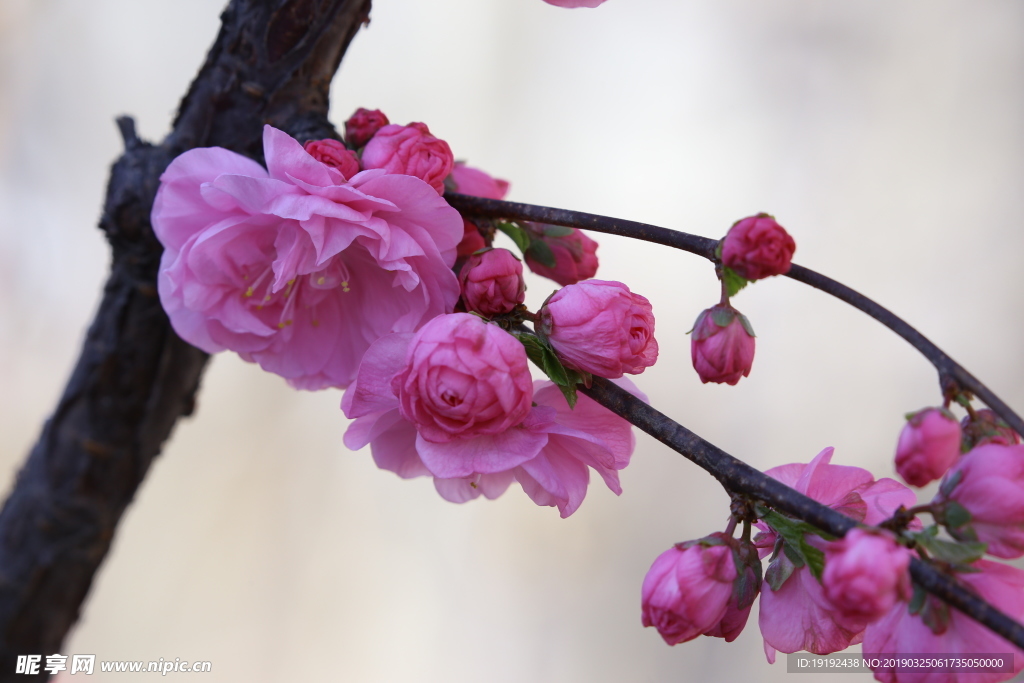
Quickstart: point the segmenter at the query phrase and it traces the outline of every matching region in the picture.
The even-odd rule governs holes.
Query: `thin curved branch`
[[[856,521],[798,492],[723,451],[606,379],[595,377],[591,387],[579,390],[709,472],[729,491],[749,496],[785,513],[808,522],[832,535],[841,536],[857,525]],[[920,586],[1024,650],[1024,626],[1014,620],[956,582],[953,578],[921,560],[913,559],[911,566],[912,577]]]
[[[327,118],[329,86],[354,33],[368,20],[371,0],[232,0],[223,14],[221,30],[181,106],[171,133],[160,146],[140,140],[129,117],[118,119],[126,151],[112,168],[100,225],[112,247],[113,261],[101,302],[65,391],[21,471],[0,514],[0,680],[26,678],[15,674],[16,655],[58,653],[108,550],[120,519],[179,417],[192,413],[198,387],[208,356],[176,336],[157,297],[157,273],[163,248],[153,234],[149,219],[160,175],[175,156],[193,147],[217,145],[262,160],[261,131],[267,121],[301,139],[338,137]]]
[[[456,209],[468,216],[532,221],[618,235],[664,245],[692,253],[714,261],[718,241],[653,225],[581,212],[483,198],[447,192],[444,197]],[[917,349],[937,369],[944,396],[954,394],[960,389],[970,391],[993,410],[1018,434],[1024,435],[1024,420],[984,384],[908,323],[877,303],[849,287],[807,268],[794,264],[786,276],[821,290],[855,307],[886,326]]]

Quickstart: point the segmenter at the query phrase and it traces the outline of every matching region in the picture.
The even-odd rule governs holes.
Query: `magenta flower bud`
[[[523,422],[532,407],[533,384],[524,347],[516,338],[498,327],[466,312],[439,316],[426,323],[413,337],[406,352],[404,367],[391,379],[391,389],[399,401],[399,413],[407,420],[415,424],[421,438],[439,444],[481,435],[498,435]]]
[[[740,220],[734,224],[722,241],[721,248],[722,264],[748,280],[756,280],[775,275],[784,274],[789,271],[792,257],[796,247],[794,239],[769,215],[763,213]]]
[[[1020,443],[1020,436],[1011,428],[993,411],[988,408],[975,411],[973,418],[969,415],[964,418],[961,423],[962,434],[961,451],[965,452],[984,444],[991,443],[1009,446]]]
[[[734,385],[742,378],[750,374],[755,350],[755,337],[749,322],[744,316],[727,304],[719,304],[702,312],[697,319],[691,334],[691,356],[693,365],[703,383],[713,382]]]
[[[389,124],[389,120],[384,113],[379,110],[370,110],[360,107],[345,123],[345,138],[352,147],[357,149],[364,146],[381,128]]]
[[[943,476],[960,455],[961,429],[954,416],[947,411],[939,408],[928,408],[910,415],[899,437],[895,458],[896,469],[902,478],[911,485],[921,487]]]
[[[507,249],[490,249],[481,253],[471,255],[460,271],[459,279],[462,290],[462,298],[468,310],[490,317],[510,312],[525,300],[525,286],[521,262]]]
[[[945,476],[936,503],[958,503],[970,516],[960,527],[958,537],[971,537],[988,544],[987,552],[998,557],[1015,558],[1024,556],[1024,445],[1005,446],[997,444],[987,444],[977,447],[961,457]]]
[[[407,126],[389,124],[379,129],[366,145],[362,154],[362,164],[364,169],[384,168],[388,173],[415,176],[425,181],[441,195],[444,191],[444,180],[452,171],[454,160],[450,147],[446,142],[431,135],[425,123],[412,123]]]
[[[580,281],[592,278],[598,270],[598,260],[596,256],[597,243],[578,229],[573,228],[571,234],[555,237],[543,235],[543,226],[536,226],[539,239],[546,243],[554,256],[555,266],[550,268],[538,262],[528,253],[526,257],[526,264],[533,272],[553,280],[563,286],[574,284]]]
[[[725,544],[707,545],[708,538],[677,545],[661,554],[652,565],[644,579],[642,587],[642,624],[646,627],[654,626],[669,646],[685,642],[716,628],[726,614],[738,574],[731,548]]]
[[[732,549],[734,562],[737,569],[737,576],[723,616],[712,628],[704,632],[704,635],[723,638],[728,642],[735,640],[743,630],[747,621],[754,601],[759,593],[762,580],[762,572],[761,561],[756,547],[748,541],[734,539],[724,534],[715,534],[708,538],[719,538]]]
[[[848,532],[846,536],[825,546],[825,566],[822,578],[824,594],[841,618],[856,621],[870,622],[885,616],[899,600],[909,600],[911,591],[909,573],[910,551],[898,544],[892,535],[855,528]]]
[[[311,140],[305,143],[304,150],[318,161],[339,171],[347,181],[359,172],[359,160],[355,153],[348,149],[339,141],[332,139]]]
[[[630,291],[627,286],[619,282],[595,280],[587,280],[561,289],[550,298],[540,311],[539,330],[547,336],[555,350],[566,364],[578,370],[611,379],[621,377],[624,373],[639,374],[657,361],[658,344],[654,337],[654,318],[651,305],[647,299]]]

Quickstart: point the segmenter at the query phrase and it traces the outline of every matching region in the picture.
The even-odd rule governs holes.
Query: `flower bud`
[[[544,235],[545,226],[530,224],[536,237],[546,244],[552,253],[555,265],[551,267],[545,265],[536,260],[530,253],[526,253],[526,264],[533,272],[553,280],[564,287],[594,277],[598,268],[598,260],[596,256],[597,243],[581,231],[572,227],[570,234],[556,236]]]
[[[360,107],[345,123],[345,138],[352,147],[357,149],[364,146],[381,128],[389,124],[389,120],[384,113],[379,110],[370,110]]]
[[[909,550],[898,544],[891,535],[855,528],[843,538],[825,545],[825,566],[822,578],[824,594],[842,618],[867,622],[879,619],[889,612],[898,601],[910,599]]]
[[[928,408],[910,415],[899,437],[895,459],[896,468],[901,477],[909,484],[920,487],[943,476],[960,455],[961,435],[960,426],[953,415],[947,411],[939,408]]]
[[[541,309],[539,329],[550,341],[555,350],[566,364],[578,370],[611,379],[621,377],[624,373],[639,374],[657,361],[658,345],[654,337],[654,318],[651,305],[647,299],[630,291],[626,285],[618,282],[595,280],[587,280],[561,289],[553,295]]]
[[[691,334],[691,356],[693,365],[703,383],[713,382],[734,385],[742,378],[749,375],[755,351],[755,337],[749,322],[744,316],[727,304],[719,304],[702,312],[697,319]]]
[[[340,141],[329,139],[307,141],[304,146],[305,151],[318,161],[336,169],[343,175],[346,181],[359,172],[359,160],[355,153],[347,149]]]
[[[453,190],[458,193],[481,197],[502,200],[507,193],[509,188],[508,181],[494,178],[482,170],[468,166],[462,162],[456,162],[449,177]]]
[[[491,249],[481,253],[472,255],[462,267],[459,278],[462,289],[462,296],[468,310],[476,312],[488,317],[510,312],[525,300],[525,286],[521,262],[507,249]]]
[[[420,178],[433,187],[439,194],[443,194],[445,178],[450,174],[454,164],[453,156],[449,146],[446,142],[431,135],[425,123],[412,123],[407,126],[391,124],[381,127],[365,146],[362,156],[363,169],[383,168],[389,173],[409,175]]]
[[[989,443],[1011,446],[1020,443],[1020,436],[1011,428],[993,411],[989,409],[976,410],[973,416],[969,415],[961,421],[962,434],[961,451],[966,452],[977,446]]]
[[[731,548],[719,540],[710,538],[677,545],[661,554],[654,562],[644,579],[642,589],[642,623],[645,627],[654,626],[669,646],[690,640],[719,626],[727,611],[733,591],[733,586],[738,574]]]
[[[467,258],[475,252],[485,248],[487,245],[477,226],[468,220],[463,219],[464,227],[464,233],[462,238],[457,247],[457,254],[458,258]]]
[[[1007,446],[989,443],[979,446],[962,456],[945,476],[935,503],[955,502],[969,513],[969,519],[951,531],[959,538],[973,538],[988,544],[987,552],[998,557],[1015,558],[1024,555],[1024,445]]]
[[[721,249],[722,264],[748,280],[756,280],[775,275],[784,274],[789,271],[792,257],[796,247],[794,239],[769,215],[763,213],[740,220],[734,224],[722,242]]]
[[[733,589],[722,617],[711,629],[705,631],[704,635],[723,638],[728,642],[735,640],[742,631],[747,621],[754,601],[759,593],[762,580],[762,567],[757,548],[748,541],[734,539],[724,534],[716,534],[711,536],[720,539],[732,549],[734,562],[737,569],[737,577],[733,584]]]

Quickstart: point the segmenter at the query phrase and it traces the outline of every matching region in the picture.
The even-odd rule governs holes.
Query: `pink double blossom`
[[[795,241],[770,215],[764,213],[742,219],[733,225],[721,243],[721,263],[749,281],[787,273],[791,265],[791,260],[796,248]]]
[[[364,169],[384,169],[390,174],[401,174],[414,176],[423,180],[439,194],[444,192],[444,181],[453,169],[454,159],[448,143],[432,135],[425,123],[412,123],[406,126],[392,124],[386,125],[376,131],[363,150],[361,160]]]
[[[346,416],[355,420],[345,434],[345,445],[353,451],[369,444],[376,464],[405,478],[433,475],[436,489],[447,500],[460,503],[481,496],[496,498],[515,480],[536,504],[557,507],[564,518],[574,513],[584,498],[589,480],[589,467],[597,471],[615,494],[621,493],[617,472],[628,464],[635,443],[630,424],[583,395],[572,410],[558,388],[548,381],[530,384],[524,348],[510,334],[469,314],[454,314],[437,317],[415,334],[395,334],[378,339],[365,354],[357,379],[345,393],[341,406]],[[639,393],[628,382],[624,388]]]
[[[550,267],[541,263],[532,257],[530,253],[526,253],[526,265],[534,272],[550,279],[563,286],[569,285],[592,278],[596,275],[599,263],[596,254],[598,243],[592,239],[579,229],[573,228],[570,234],[562,236],[545,236],[542,229],[538,229],[536,237],[548,245],[555,260],[555,265]]]
[[[849,620],[870,622],[881,618],[900,600],[909,600],[911,587],[909,573],[910,551],[897,543],[892,534],[855,528],[848,532],[846,536],[825,546],[825,566],[822,579],[825,597],[831,602],[840,616]]]
[[[867,626],[863,640],[863,655],[868,658],[878,658],[881,663],[892,660],[891,655],[910,656],[915,654],[932,655],[940,653],[949,656],[961,655],[985,659],[986,655],[1011,654],[1013,662],[1012,672],[974,672],[910,671],[896,667],[879,667],[874,669],[875,679],[884,683],[996,683],[1015,677],[1024,667],[1024,652],[973,619],[928,597],[925,609],[938,609],[942,615],[932,615],[930,628],[922,618],[921,613],[911,615],[906,602],[899,602],[885,617]],[[957,578],[971,591],[1012,618],[1019,621],[1024,620],[1024,571],[1012,566],[980,559],[971,566],[978,571],[958,574]]]
[[[900,434],[896,451],[895,462],[897,471],[908,484],[920,487],[942,477],[960,455],[961,441],[961,428],[954,416],[946,410],[939,408],[929,408],[917,412],[909,417]]]
[[[755,351],[755,338],[747,320],[728,304],[719,304],[702,312],[695,321],[691,336],[691,358],[693,366],[702,382],[737,384],[742,377],[748,376],[751,370]]]
[[[511,252],[505,249],[492,249],[470,256],[462,268],[459,275],[463,300],[468,310],[490,317],[511,312],[518,305],[523,303],[525,298],[525,287],[522,264]]]
[[[988,544],[987,552],[998,557],[1013,558],[1024,556],[1024,445],[1006,446],[990,442],[977,447],[961,457],[958,463],[947,473],[936,502],[953,501],[962,506],[970,515],[969,527],[980,541]]]
[[[861,641],[867,621],[838,611],[825,594],[822,586],[806,567],[795,569],[778,590],[773,590],[766,579],[762,587],[759,614],[759,622],[769,662],[774,662],[776,650],[789,653],[805,650],[817,654],[825,654],[841,650]],[[765,473],[800,492],[866,525],[876,525],[887,518],[901,506],[911,507],[916,499],[914,492],[893,479],[884,478],[876,481],[869,471],[856,467],[829,464],[834,448],[826,448],[808,464],[789,464],[769,469]],[[765,532],[754,539],[765,557],[775,548],[777,534],[759,522]]]
[[[264,153],[268,169],[245,157],[221,148],[193,149],[176,158],[163,173],[151,216],[155,234],[164,246],[158,281],[160,299],[175,330],[183,339],[211,354],[229,348],[299,388],[345,387],[354,378],[361,356],[375,339],[393,332],[413,332],[429,319],[452,310],[459,296],[459,285],[451,269],[462,230],[461,216],[419,178],[376,171],[361,172],[348,179],[337,169],[314,158],[288,135],[267,125],[264,130]]]
[[[654,318],[651,305],[645,297],[630,291],[625,284],[612,281],[589,280],[561,288],[550,298],[540,311],[540,329],[548,338],[562,360],[571,367],[606,378],[621,378],[624,373],[639,374],[656,362],[659,348],[654,335]]]

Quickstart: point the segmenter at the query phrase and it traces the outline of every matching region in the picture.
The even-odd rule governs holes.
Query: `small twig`
[[[456,209],[468,216],[525,220],[577,228],[618,235],[673,247],[715,261],[716,240],[642,223],[581,212],[476,197],[446,192],[445,199]],[[794,263],[786,276],[823,291],[847,303],[882,323],[908,342],[931,362],[938,372],[940,383],[945,393],[950,383],[973,393],[994,411],[1018,434],[1024,434],[1024,420],[993,392],[917,330],[887,309],[860,293],[830,278]]]

